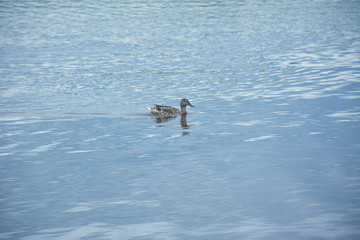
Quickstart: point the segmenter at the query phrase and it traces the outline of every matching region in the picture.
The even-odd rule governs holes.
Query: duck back
[[[175,108],[170,106],[160,105],[154,105],[154,107],[150,108],[151,113],[155,115],[177,115],[181,113],[178,109]]]

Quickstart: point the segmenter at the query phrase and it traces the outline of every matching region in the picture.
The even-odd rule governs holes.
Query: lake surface
[[[0,239],[44,240],[49,239],[263,239],[332,239],[351,240],[360,237],[360,1],[216,1],[86,1],[0,1]],[[157,118],[150,116],[146,107],[156,103],[177,106],[184,96],[196,107],[188,109],[188,114],[174,118]]]

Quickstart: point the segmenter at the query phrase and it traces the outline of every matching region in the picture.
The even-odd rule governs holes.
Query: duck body
[[[154,107],[148,108],[150,110],[151,114],[161,116],[168,116],[175,115],[186,114],[186,108],[187,106],[194,107],[187,99],[183,98],[180,102],[180,106],[181,110],[179,110],[176,108],[170,106],[162,105],[156,105],[155,103]]]
[[[161,105],[156,105],[155,103],[154,107],[150,108],[150,112],[155,115],[178,115],[182,113],[177,109],[173,107],[169,106]]]

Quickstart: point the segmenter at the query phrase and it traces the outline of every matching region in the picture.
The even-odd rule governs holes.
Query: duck
[[[181,115],[182,115],[187,113],[186,108],[187,106],[194,107],[196,107],[190,103],[188,99],[184,98],[180,100],[180,107],[181,111],[176,108],[170,106],[160,105],[155,104],[154,107],[148,107],[149,111],[150,109],[151,114],[161,116]]]

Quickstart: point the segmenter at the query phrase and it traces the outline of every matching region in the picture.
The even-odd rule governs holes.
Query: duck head
[[[190,103],[188,99],[184,98],[183,98],[180,103],[181,108],[183,108],[188,106],[192,107],[196,107]]]

